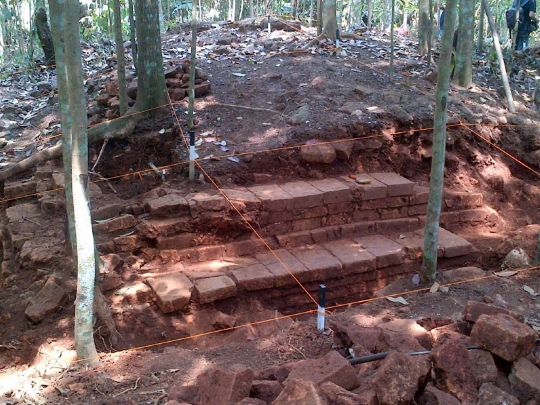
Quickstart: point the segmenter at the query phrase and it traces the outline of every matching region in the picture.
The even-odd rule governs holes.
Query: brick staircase
[[[293,182],[223,190],[227,199],[217,192],[183,193],[170,187],[157,189],[125,202],[95,184],[91,188],[95,238],[99,251],[109,265],[109,272],[103,275],[103,290],[115,292],[109,296],[115,305],[141,305],[155,300],[162,312],[173,312],[193,301],[203,304],[242,295],[255,295],[279,309],[313,304],[289,271],[313,294],[321,283],[327,284],[330,303],[340,303],[367,297],[398,277],[418,271],[423,245],[423,230],[429,190],[393,173],[373,173],[318,180]],[[3,249],[4,255],[2,271],[8,274],[8,259],[23,267],[39,267],[51,260],[50,253],[63,254],[54,247],[59,235],[42,233],[48,221],[55,221],[64,209],[63,192],[52,192],[20,201],[6,209]],[[496,220],[493,213],[482,207],[482,194],[446,191],[445,195],[439,242],[440,267],[459,266],[474,258],[475,250],[470,243],[449,231],[464,225]],[[33,181],[5,184],[5,197],[14,198],[35,191],[52,190],[63,185],[63,176],[60,170],[48,166],[38,169]],[[231,201],[264,240],[257,238],[226,199]]]

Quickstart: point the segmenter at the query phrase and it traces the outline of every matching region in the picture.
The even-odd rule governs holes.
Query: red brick
[[[364,221],[366,222],[361,222],[343,225],[340,228],[342,237],[346,237],[367,235],[375,233],[375,222],[371,221]]]
[[[308,273],[299,277],[300,282],[313,281],[323,281],[330,278],[334,278],[341,274],[342,266],[338,259],[329,252],[328,251],[317,246],[310,247],[304,247],[293,249],[290,252],[307,267]]]
[[[452,191],[445,191],[443,199],[446,207],[451,210],[458,210],[474,208],[481,207],[483,204],[483,195],[480,193],[475,193]]]
[[[422,256],[424,245],[424,238],[417,233],[413,232],[403,234],[404,238],[398,239],[397,242],[404,246],[406,254],[410,260],[414,260],[418,259]]]
[[[422,186],[416,185],[414,189],[413,195],[409,196],[409,205],[414,205],[427,204],[429,199],[429,187]]]
[[[303,277],[301,276],[309,271],[303,263],[302,263],[287,250],[283,249],[273,251],[276,254],[268,253],[257,255],[256,257],[261,263],[265,265],[270,272],[275,276],[275,283],[276,287],[280,287],[293,285],[297,285],[297,283],[291,275],[291,273],[296,277]]]
[[[388,197],[383,199],[364,201],[363,200],[361,204],[361,208],[366,210],[371,209],[389,208],[396,207],[403,207],[408,205],[408,197],[404,196],[395,196],[393,197]]]
[[[382,220],[391,219],[403,218],[408,216],[408,208],[406,207],[401,207],[397,208],[389,208],[376,210],[380,213],[380,217]]]
[[[392,233],[408,231],[418,228],[419,224],[418,218],[403,218],[401,219],[381,220],[375,222],[375,228],[377,232],[386,233]]]
[[[375,221],[380,219],[380,215],[378,211],[373,209],[374,210],[362,210],[358,209],[354,211],[353,216],[355,222],[371,221]]]
[[[189,205],[186,199],[180,195],[174,194],[169,194],[164,196],[146,201],[145,206],[146,210],[154,217],[176,217],[184,215],[189,212]]]
[[[157,249],[161,250],[166,249],[182,249],[194,246],[194,239],[196,236],[196,234],[187,233],[189,234],[182,234],[171,236],[167,236],[163,237],[159,236],[157,239],[156,244]]]
[[[267,223],[269,224],[280,223],[288,221],[291,221],[293,218],[293,212],[291,211],[280,211],[278,212],[269,212],[267,218]]]
[[[228,257],[234,257],[247,256],[252,255],[257,253],[261,253],[267,250],[267,248],[263,242],[257,238],[252,240],[246,240],[235,242],[229,243],[224,246],[224,255]]]
[[[137,224],[137,220],[131,215],[121,215],[121,216],[93,225],[93,230],[96,234],[99,233],[113,233],[122,230],[124,230],[135,227]],[[125,230],[123,233],[127,233]]]
[[[371,173],[370,175],[377,180],[387,186],[387,196],[393,196],[412,195],[415,187],[415,183],[402,177],[395,173]]]
[[[320,217],[318,218],[314,218],[299,220],[292,221],[292,231],[294,232],[310,230],[315,229],[321,227],[322,222]]]
[[[336,256],[341,263],[345,274],[359,273],[375,269],[376,265],[376,258],[371,253],[364,249],[357,243],[351,240],[344,239],[324,244],[324,247],[328,250],[335,256]]]
[[[324,195],[322,191],[312,186],[308,183],[303,181],[296,182],[292,182],[281,185],[281,188],[293,197],[293,207],[296,211],[298,209],[309,208],[323,205],[323,199]]]
[[[291,229],[291,222],[283,222],[281,223],[269,224],[266,228],[266,232],[270,235],[278,235],[288,233]]]
[[[445,226],[459,223],[460,219],[460,213],[458,212],[442,212],[440,216],[440,224]]]
[[[404,250],[403,246],[392,240],[381,235],[374,235],[370,236],[366,236],[353,239],[370,253],[374,255],[376,259],[377,268],[378,268],[401,264],[404,256]]]
[[[316,188],[324,193],[323,202],[325,205],[330,204],[335,204],[339,203],[352,201],[352,194],[350,188],[338,180],[329,178],[321,180],[311,181],[310,184]]]
[[[123,236],[115,238],[113,240],[115,248],[118,252],[131,252],[142,247],[145,247],[147,244],[138,238],[137,235],[131,235],[127,236]]]
[[[276,236],[276,238],[280,247],[293,247],[305,245],[313,243],[310,231],[302,231],[300,232],[295,232]]]
[[[344,212],[352,212],[354,207],[353,203],[351,202],[340,202],[333,204],[329,204],[327,205],[328,213],[330,214],[334,214]]]
[[[225,211],[230,209],[230,205],[221,194],[216,194],[212,195],[207,193],[198,193],[190,196],[188,198],[189,205],[192,217],[195,218],[205,214],[205,212],[210,211],[216,212],[219,211]]]
[[[326,242],[329,240],[329,236],[326,228],[321,228],[310,231],[310,233],[313,243],[318,244]]]
[[[212,246],[201,246],[194,249],[197,255],[198,261],[202,262],[211,260],[215,260],[222,259],[223,255],[223,245],[214,245]]]
[[[353,195],[355,199],[368,200],[386,198],[387,194],[387,187],[382,183],[378,181],[371,176],[366,174],[360,174],[357,179],[367,180],[371,182],[367,184],[359,184],[356,180],[350,179],[347,175],[340,178],[344,183],[349,185],[352,191]]]
[[[249,291],[259,290],[271,288],[274,286],[274,280],[275,276],[262,264],[254,264],[256,265],[247,266],[232,270],[232,276],[236,283],[239,287]]]
[[[178,273],[159,276],[154,278],[149,278],[147,281],[154,292],[158,306],[162,312],[167,313],[173,312],[182,309],[189,303],[194,286],[190,280],[183,274]]]
[[[233,203],[241,212],[250,211],[254,211],[259,210],[261,206],[261,201],[253,193],[246,189],[222,189],[222,191]]]
[[[459,216],[460,222],[470,223],[479,222],[483,222],[487,219],[488,215],[488,212],[481,208],[476,208],[478,209],[473,209],[461,211],[459,212]]]
[[[473,251],[473,246],[469,242],[462,238],[442,228],[439,228],[438,244],[444,251],[444,257],[450,258],[451,257],[455,257],[465,255]],[[419,234],[419,235],[424,236],[424,229],[422,229],[415,232]]]
[[[316,206],[318,207],[314,207],[307,209],[297,209],[293,211],[293,219],[306,219],[326,216],[328,212],[326,207],[324,206]]]
[[[329,215],[324,218],[323,224],[327,226],[343,225],[347,223],[347,219],[346,215],[342,214],[337,214]]]
[[[408,214],[409,216],[426,215],[428,206],[427,204],[418,204],[420,205],[409,206],[408,209]]]
[[[261,200],[262,210],[270,212],[293,210],[293,197],[282,189],[276,185],[267,185],[265,186],[257,186],[249,188],[249,189],[255,196]]]
[[[269,213],[268,212],[260,211],[258,215],[257,221],[259,226],[262,227],[263,227],[269,223],[268,220]]]

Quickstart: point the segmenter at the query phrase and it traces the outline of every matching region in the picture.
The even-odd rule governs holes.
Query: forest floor
[[[310,31],[254,31],[240,32],[236,26],[221,26],[199,33],[199,66],[210,75],[211,93],[195,101],[197,149],[201,164],[217,186],[261,184],[301,178],[320,178],[362,172],[393,171],[424,186],[429,184],[435,87],[425,59],[417,57],[415,37],[397,35],[393,80],[389,78],[390,35],[374,31],[360,34],[360,39],[343,41],[339,50],[326,43],[302,49],[315,34]],[[314,316],[299,316],[286,325],[257,326],[151,348],[102,354],[99,367],[86,367],[73,363],[72,304],[35,326],[26,319],[19,298],[33,280],[21,280],[21,284],[1,287],[0,302],[0,404],[153,404],[164,403],[172,385],[192,382],[196,375],[213,365],[244,364],[256,370],[304,358],[318,358],[332,348],[332,335],[316,333]],[[474,61],[474,85],[468,89],[452,86],[449,94],[448,147],[445,187],[484,193],[484,204],[497,211],[502,221],[495,228],[471,227],[459,232],[482,252],[480,266],[489,271],[499,271],[502,259],[513,247],[520,247],[534,257],[540,219],[539,198],[540,140],[534,76],[538,74],[534,52],[518,55],[511,70],[511,82],[518,113],[508,113],[494,62],[485,54]],[[7,68],[0,72],[0,138],[4,138],[0,158],[2,168],[56,143],[59,123],[54,70],[36,69],[26,73]],[[532,320],[540,318],[540,308],[535,296],[522,289],[527,286],[539,292],[538,270],[529,270],[507,278],[494,277],[453,287],[448,294],[423,292],[407,295],[407,308],[383,299],[351,307],[330,317],[364,316],[367,323],[398,318],[457,317],[468,300],[498,300]],[[175,134],[186,133],[187,99],[175,104],[176,118],[167,105],[168,113],[139,124],[130,140],[109,141],[95,171],[108,178],[147,169],[149,162],[166,167],[166,175],[176,188],[199,189],[215,187],[210,181],[195,186],[186,180],[188,154],[180,136],[174,150],[165,151],[154,141],[164,131]],[[106,108],[96,106],[95,99],[115,77],[108,46],[83,43],[83,51],[90,118],[106,114]],[[323,165],[302,163],[297,149],[304,144],[353,138],[356,145],[349,160]],[[171,67],[188,58],[188,31],[163,37],[165,65]],[[237,317],[246,323],[253,321],[256,312],[275,312],[254,302],[238,304]],[[170,330],[162,331],[149,323],[147,335],[123,343],[123,347],[133,347],[148,338],[176,339]],[[131,196],[131,183],[111,179],[120,197]],[[147,176],[137,191],[143,193],[160,184],[159,177]],[[96,160],[102,145],[91,145],[91,166]]]

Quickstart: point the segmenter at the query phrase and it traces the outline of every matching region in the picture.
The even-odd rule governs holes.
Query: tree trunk
[[[250,18],[254,18],[255,15],[254,10],[254,5],[253,0],[249,0],[249,8]]]
[[[428,52],[429,30],[429,25],[430,21],[429,18],[429,0],[418,0],[419,15],[418,38],[419,42],[418,46],[419,56],[426,56]]]
[[[44,61],[45,65],[50,66],[55,64],[55,52],[52,38],[51,33],[49,26],[46,12],[44,8],[39,8],[36,12],[34,17],[37,34],[41,44],[45,57]]]
[[[4,46],[4,38],[5,22],[4,18],[0,18],[0,63],[3,63],[4,61],[4,51],[5,53]]]
[[[194,104],[195,94],[194,90],[195,84],[195,70],[196,56],[197,34],[197,24],[196,11],[195,6],[192,10],[192,26],[191,49],[190,61],[189,84],[189,90],[188,113],[188,128],[192,129],[194,125],[193,121],[194,119]]]
[[[113,0],[115,31],[115,40],[117,59],[117,74],[119,85],[119,103],[120,115],[124,115],[128,107],[127,102],[126,73],[125,75],[125,59],[123,42],[122,31],[120,0]]]
[[[60,94],[62,131],[66,153],[72,145],[71,156],[66,156],[65,162],[70,161],[66,168],[66,199],[73,201],[66,204],[69,211],[73,207],[73,214],[68,217],[74,223],[76,252],[77,278],[77,291],[75,305],[75,344],[78,358],[86,363],[97,363],[97,353],[93,337],[93,316],[95,277],[94,241],[92,231],[88,193],[88,156],[87,121],[79,31],[79,2],[68,2],[60,4],[55,0],[50,0],[54,37],[59,57],[57,61],[58,89]],[[70,180],[72,184],[69,193],[67,184]]]
[[[138,71],[139,77],[136,104],[137,108],[141,111],[161,106],[167,105],[168,101],[164,75],[159,24],[159,11],[156,1],[135,1],[135,12],[137,20],[136,29],[139,48]]]
[[[390,29],[390,35],[391,49],[390,53],[389,70],[389,77],[391,83],[393,81],[393,77],[394,55],[394,25],[392,22]],[[391,20],[393,21],[395,17],[395,0],[390,0],[392,1],[391,8]]]
[[[337,22],[336,9],[336,0],[323,0],[324,5],[323,18],[323,35],[330,40],[335,41],[336,39]]]
[[[423,281],[432,283],[436,279],[437,265],[438,238],[444,177],[446,138],[447,106],[449,83],[451,71],[450,67],[452,55],[453,29],[455,23],[457,11],[456,4],[458,0],[447,0],[445,22],[441,47],[441,52],[436,90],[435,101],[432,160],[428,208],[425,228],[423,262],[421,268],[421,277]]]
[[[164,34],[166,32],[166,28],[164,15],[163,10],[162,0],[156,0],[158,1],[159,13],[160,30],[160,34]]]
[[[323,31],[323,0],[317,0],[317,35],[321,35]]]
[[[497,55],[499,66],[501,70],[501,75],[505,92],[507,99],[509,111],[512,113],[515,113],[515,109],[514,102],[509,83],[504,60],[499,40],[497,29],[489,4],[487,0],[482,0],[488,21],[492,32],[493,42]]]
[[[432,58],[432,52],[434,44],[434,21],[433,8],[433,4],[432,0],[429,0],[429,19],[428,40],[427,65],[429,67],[431,66]]]
[[[128,6],[129,10],[128,10],[130,26],[130,37],[132,53],[133,65],[136,72],[138,69],[137,63],[138,57],[138,50],[136,34],[136,30],[134,16],[133,0],[128,0]]]
[[[367,8],[368,12],[367,21],[367,26],[369,30],[372,26],[372,0],[367,0]]]
[[[480,14],[479,19],[479,29],[477,47],[477,51],[479,54],[483,52],[484,42],[484,26],[485,16],[484,18],[485,10],[484,5],[482,1],[481,2]]]
[[[461,0],[459,9],[458,41],[456,50],[455,67],[455,81],[461,86],[467,88],[472,84],[472,69],[474,34],[474,0]]]

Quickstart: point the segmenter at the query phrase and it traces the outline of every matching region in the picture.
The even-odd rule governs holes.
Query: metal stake
[[[320,332],[325,330],[325,318],[326,296],[326,286],[322,284],[319,287],[318,308],[317,315],[317,328]]]
[[[190,129],[189,134],[190,139],[189,142],[189,174],[189,179],[190,181],[194,181],[195,177],[195,167],[194,163],[195,159],[195,131]]]

